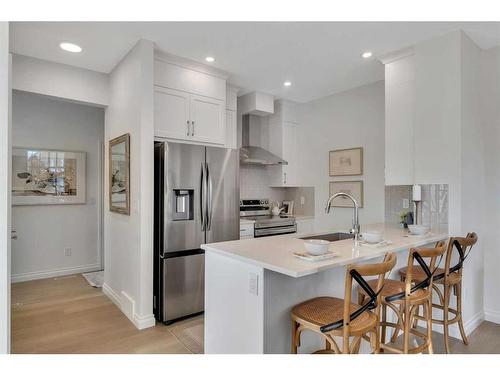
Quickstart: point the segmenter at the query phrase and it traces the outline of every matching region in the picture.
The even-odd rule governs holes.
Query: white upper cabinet
[[[290,122],[283,122],[283,151],[282,155],[283,159],[287,161],[289,165],[282,165],[282,186],[298,186],[299,182],[298,165],[299,159],[297,142],[298,124]]]
[[[298,108],[296,103],[285,101],[278,101],[275,105],[275,114],[268,117],[268,124],[269,150],[274,153],[282,157],[289,164],[280,166],[273,167],[274,171],[272,181],[272,186],[285,187],[301,186],[301,177],[299,171],[300,156],[298,143],[300,126],[297,113]]]
[[[225,147],[235,149],[237,148],[237,95],[238,89],[232,86],[227,85],[226,94],[226,128]]]
[[[156,87],[154,99],[155,135],[160,137],[185,140],[188,139],[191,133],[190,124],[190,94],[180,91]]]
[[[155,136],[164,138],[174,141],[212,145],[226,147],[226,78],[212,71],[207,67],[188,62],[176,57],[169,56],[167,60],[162,57],[155,58],[155,75],[154,79],[155,85]]]
[[[225,144],[226,148],[230,148],[235,149],[237,148],[237,112],[232,110],[226,109],[226,142]]]
[[[412,53],[410,52],[401,56],[397,56],[385,62],[385,185],[410,185],[414,183],[414,148],[415,88],[414,58]]]
[[[190,106],[191,132],[191,136],[193,140],[212,143],[223,144],[225,136],[225,105],[224,101],[219,100],[195,95],[191,95]]]

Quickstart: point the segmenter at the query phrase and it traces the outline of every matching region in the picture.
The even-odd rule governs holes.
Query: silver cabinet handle
[[[18,239],[17,232],[18,231],[12,230],[11,233],[11,240],[16,240]]]
[[[285,171],[284,174],[283,183],[286,184],[287,178],[287,174]]]
[[[190,134],[190,131],[189,120],[186,121],[187,125],[187,136],[191,135]]]
[[[195,122],[193,121],[191,121],[192,125],[192,130],[191,135],[194,136],[195,134]]]

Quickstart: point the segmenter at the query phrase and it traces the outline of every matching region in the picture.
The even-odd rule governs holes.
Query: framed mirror
[[[109,205],[110,211],[126,215],[130,215],[130,136],[128,133],[109,141]]]

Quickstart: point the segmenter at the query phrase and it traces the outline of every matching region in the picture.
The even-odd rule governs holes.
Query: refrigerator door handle
[[[200,190],[200,209],[201,223],[201,227],[202,231],[206,231],[206,225],[205,218],[206,214],[205,210],[206,200],[206,184],[205,180],[206,180],[204,163],[202,163],[201,165],[201,169]]]
[[[206,170],[207,190],[207,230],[211,230],[212,218],[212,177],[209,170],[208,163],[206,165]]]

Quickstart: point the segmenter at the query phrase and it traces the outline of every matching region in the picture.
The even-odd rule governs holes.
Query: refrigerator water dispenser
[[[173,195],[172,193],[173,200],[172,204],[173,210],[173,221],[188,220],[193,220],[193,209],[194,189],[173,189]]]

